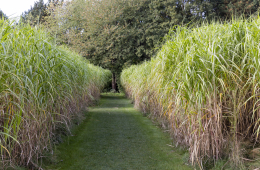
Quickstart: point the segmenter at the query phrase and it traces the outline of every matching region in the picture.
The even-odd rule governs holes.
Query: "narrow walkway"
[[[87,114],[87,119],[76,129],[73,137],[71,137],[57,148],[57,160],[59,160],[58,164],[47,167],[48,169],[73,170],[140,170],[181,170],[192,169],[183,163],[187,158],[187,153],[169,146],[172,144],[168,134],[164,133],[147,118],[142,116],[142,114],[134,109],[130,100],[124,98],[122,94],[118,95],[110,94],[104,94],[101,98],[99,106],[91,108]]]

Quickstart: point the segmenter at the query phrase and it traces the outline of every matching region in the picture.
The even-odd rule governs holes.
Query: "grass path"
[[[134,109],[131,101],[123,97],[123,95],[103,94],[100,101],[99,105],[90,109],[85,120],[73,132],[74,136],[69,138],[62,144],[57,147],[57,159],[60,162],[55,165],[50,165],[45,169],[78,170],[92,169],[95,170],[118,170],[122,169],[141,170],[149,170],[153,169],[164,170],[182,170],[191,169],[190,167],[184,164],[184,159],[187,158],[187,153],[178,149],[171,147],[172,144],[168,134],[164,133],[147,118],[142,116],[142,114]]]

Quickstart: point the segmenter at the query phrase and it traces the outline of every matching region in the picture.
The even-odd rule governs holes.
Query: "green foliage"
[[[225,20],[226,19],[230,20],[233,17],[239,17],[242,15],[247,18],[249,17],[260,9],[260,2],[257,0],[220,0],[216,5],[216,9],[218,17]]]
[[[100,1],[90,0],[86,1],[82,0],[73,0],[56,6],[50,5],[49,10],[52,14],[49,18],[46,26],[52,34],[58,38],[58,44],[67,44],[73,49],[77,51],[87,58],[93,63],[108,69],[115,73],[120,73],[122,69],[131,65],[139,63],[145,60],[150,60],[155,54],[163,41],[163,37],[168,33],[169,29],[177,25],[184,25],[203,20],[222,19],[231,19],[233,13],[239,15],[244,14],[247,16],[252,13],[256,12],[259,7],[259,2],[255,0],[248,1],[240,0],[242,1],[209,0],[205,1],[197,0],[136,0],[126,1],[120,0]]]
[[[4,13],[1,9],[0,12],[0,19],[5,18],[3,19],[8,19],[8,17],[7,17],[5,13],[4,15]]]
[[[172,26],[180,24],[183,22],[187,23],[192,20],[187,18],[184,22],[182,16],[186,16],[185,12],[176,14],[178,10],[180,11],[181,6],[174,7],[180,3],[175,0],[161,1],[163,0],[139,0],[123,1],[119,0],[103,1],[91,1],[75,0],[56,6],[50,5],[49,11],[52,13],[48,20],[47,28],[52,34],[58,38],[57,44],[67,44],[71,48],[79,52],[93,63],[102,67],[110,70],[119,77],[119,74],[123,68],[139,63],[145,60],[149,60],[155,53],[163,40],[163,38]],[[187,12],[187,16],[191,17],[189,12]],[[188,7],[184,9],[188,11]]]
[[[163,117],[167,119],[170,125],[175,141],[189,146],[191,162],[202,167],[212,160],[218,160],[225,157],[229,157],[234,169],[240,168],[244,166],[243,151],[240,146],[244,139],[251,141],[258,142],[260,129],[259,122],[259,81],[260,77],[259,56],[259,32],[260,18],[253,20],[246,20],[234,21],[224,24],[215,23],[209,24],[205,24],[198,28],[194,28],[178,27],[171,31],[167,41],[155,58],[150,61],[136,66],[132,66],[121,73],[121,81],[128,96],[134,99],[136,107],[140,108],[143,112],[152,114],[157,117]]]
[[[45,1],[41,0],[40,0],[35,2],[33,7],[32,7],[27,11],[24,12],[21,16],[21,20],[20,22],[28,23],[32,26],[38,25],[45,22],[46,18],[46,17],[50,15],[48,11],[47,10],[48,5],[43,2]]]
[[[20,24],[14,27],[11,23],[0,19],[0,38],[1,42],[0,49],[0,113],[0,152],[2,156],[3,164],[0,163],[0,167],[4,167],[6,161],[10,160],[19,165],[26,166],[32,169],[37,167],[39,159],[44,156],[44,152],[48,152],[52,151],[51,142],[53,138],[55,129],[59,128],[68,129],[72,119],[81,117],[80,111],[90,104],[94,100],[98,98],[100,91],[105,84],[107,80],[111,75],[110,71],[94,66],[82,57],[64,47],[59,47],[55,45],[55,39],[52,38],[41,29],[34,29],[27,25]]]

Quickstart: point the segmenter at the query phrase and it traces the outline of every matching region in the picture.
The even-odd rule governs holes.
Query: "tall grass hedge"
[[[4,167],[6,164],[15,163],[20,166],[25,166],[35,168],[39,166],[39,158],[44,157],[45,152],[51,153],[52,148],[51,144],[55,136],[55,132],[59,127],[68,128],[72,120],[80,117],[80,111],[98,97],[101,89],[111,75],[110,71],[108,71],[90,64],[87,60],[63,47],[59,47],[55,45],[55,40],[48,35],[43,30],[24,25],[13,25],[7,21],[0,20],[0,119],[0,144],[1,162],[0,167]]]
[[[240,146],[242,141],[247,140],[255,144],[259,143],[260,97],[260,18],[252,20],[238,20],[227,23],[219,23],[205,24],[196,28],[177,27],[176,29],[170,31],[166,42],[158,53],[157,56],[150,61],[124,70],[121,75],[121,82],[127,95],[135,101],[135,105],[144,112],[166,119],[177,144],[183,144],[189,147],[190,156],[190,160],[193,164],[197,164],[202,168],[208,160],[217,160],[228,157],[234,166],[239,167],[243,166],[243,151]]]

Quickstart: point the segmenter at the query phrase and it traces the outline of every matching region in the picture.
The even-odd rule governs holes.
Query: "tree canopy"
[[[215,6],[216,13],[220,18],[225,19],[232,19],[232,17],[237,17],[243,15],[244,17],[248,17],[259,10],[260,4],[259,0],[220,0],[216,2],[215,3],[216,8]]]
[[[1,10],[0,11],[0,18],[3,19],[1,18],[8,19],[7,15]]]
[[[73,0],[62,3],[50,3],[48,10],[50,14],[47,21],[46,28],[58,39],[57,44],[65,44],[85,57],[95,64],[111,70],[115,74],[120,73],[123,68],[130,66],[152,58],[163,41],[163,37],[168,33],[169,29],[178,25],[185,25],[202,20],[214,20],[212,19],[225,20],[232,19],[232,16],[244,15],[246,18],[259,9],[259,0],[233,0],[229,1],[225,0],[105,0],[101,1],[93,0]]]
[[[29,23],[29,24],[33,26],[41,24],[46,22],[47,17],[51,14],[49,10],[48,9],[50,4],[54,5],[61,4],[65,0],[48,0],[48,3],[44,3],[44,1],[42,0],[38,0],[40,1],[36,1],[32,7],[27,11],[23,12],[21,16],[21,22],[27,23],[28,21]]]

